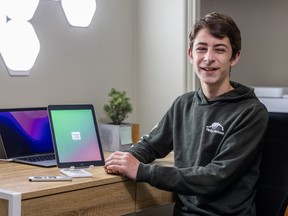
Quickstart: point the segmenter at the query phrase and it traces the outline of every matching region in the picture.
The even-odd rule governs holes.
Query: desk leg
[[[0,199],[3,199],[8,201],[8,216],[21,216],[21,193],[7,190],[1,189],[0,190]]]

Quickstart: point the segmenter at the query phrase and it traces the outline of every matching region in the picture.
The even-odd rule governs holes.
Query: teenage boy
[[[139,142],[126,152],[114,152],[107,159],[104,167],[107,173],[117,173],[126,176],[139,182],[146,182],[155,187],[173,192],[177,195],[173,215],[222,216],[226,215],[233,216],[252,216],[256,215],[254,200],[261,156],[262,142],[268,122],[268,114],[264,105],[259,102],[252,89],[236,82],[230,81],[231,68],[236,65],[240,58],[241,42],[240,32],[234,21],[228,16],[217,13],[210,13],[196,22],[190,35],[190,45],[188,49],[188,57],[200,81],[201,87],[198,91],[186,93],[176,99],[170,108],[161,120],[148,135],[142,138]],[[166,167],[156,164],[149,164],[155,159],[164,157],[173,150],[174,152],[175,167]]]

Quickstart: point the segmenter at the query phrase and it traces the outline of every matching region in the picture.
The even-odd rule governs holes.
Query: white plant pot
[[[132,133],[134,136],[135,130],[133,124],[126,123],[124,124],[119,125],[107,124],[99,124],[98,126],[102,144],[102,147],[104,151],[113,151],[124,150],[130,148],[132,145],[135,139],[133,135],[132,137]],[[139,124],[134,125],[138,125],[138,127],[136,127],[136,133],[138,132],[139,135]]]

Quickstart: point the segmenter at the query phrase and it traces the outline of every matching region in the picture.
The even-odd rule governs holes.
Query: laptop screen
[[[37,154],[48,153],[54,152],[53,145],[50,128],[47,108],[26,108],[4,109],[0,109],[0,133],[4,147],[7,159]]]
[[[53,141],[54,143],[58,167],[62,168],[75,167],[85,167],[93,165],[104,165],[104,159],[95,116],[94,109],[92,105],[50,105],[48,108],[50,120],[51,129],[53,136]]]

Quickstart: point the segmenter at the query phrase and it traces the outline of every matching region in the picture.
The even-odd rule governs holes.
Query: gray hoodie
[[[146,182],[160,189],[174,192],[176,196],[174,215],[225,216],[252,216],[256,215],[254,203],[257,182],[259,174],[259,166],[261,158],[262,142],[268,122],[268,114],[264,105],[258,101],[253,89],[231,81],[234,90],[208,101],[200,88],[197,92],[190,92],[178,97],[159,123],[154,127],[148,135],[142,138],[138,144],[128,150],[141,162],[137,174],[137,181]],[[164,157],[173,150],[174,152],[175,167],[167,167],[149,163],[158,158]]]

